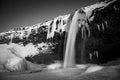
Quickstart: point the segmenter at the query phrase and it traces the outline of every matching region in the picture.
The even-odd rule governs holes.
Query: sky
[[[79,8],[91,5],[99,1],[100,0],[2,0],[0,3],[0,32],[3,32],[8,31],[13,28],[18,27],[32,26],[32,25],[43,22],[48,21],[46,20],[51,20],[60,15],[63,15],[68,14],[75,10],[75,9],[79,9]]]

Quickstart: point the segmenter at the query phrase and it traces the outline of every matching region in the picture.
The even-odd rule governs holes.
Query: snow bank
[[[31,44],[29,44],[25,46],[20,45],[12,43],[10,45],[4,44],[0,45],[0,69],[6,69],[10,71],[22,71],[27,69],[27,63],[25,59],[23,59],[27,56],[33,56],[37,54],[38,54],[38,52],[37,48],[33,47],[35,46]]]
[[[22,57],[20,58],[24,58],[28,56],[33,56],[38,54],[39,52],[37,48],[31,43],[25,46],[20,45],[16,44],[10,44],[8,49],[14,54],[17,56]]]
[[[27,70],[28,66],[27,68],[27,64],[25,60],[18,57],[13,57],[15,58],[8,59],[6,63],[4,65],[5,69],[7,69],[9,71],[22,71]]]

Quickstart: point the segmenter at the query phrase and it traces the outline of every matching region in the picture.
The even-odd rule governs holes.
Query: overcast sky
[[[43,22],[47,20],[50,20],[60,15],[63,15],[68,14],[75,10],[75,9],[79,9],[79,8],[87,6],[95,3],[99,1],[100,0],[3,0],[0,4],[0,32],[7,31],[15,27],[28,26],[33,25],[37,23]]]

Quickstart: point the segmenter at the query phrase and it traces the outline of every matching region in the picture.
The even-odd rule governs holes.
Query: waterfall
[[[72,20],[68,34],[67,42],[66,47],[65,54],[63,67],[66,68],[75,67],[75,45],[76,35],[78,31],[78,20],[79,14],[79,10],[77,10],[74,15],[72,19]]]

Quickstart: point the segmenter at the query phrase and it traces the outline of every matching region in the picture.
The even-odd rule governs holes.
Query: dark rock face
[[[95,63],[99,64],[106,63],[106,62],[120,58],[120,49],[119,51],[120,45],[120,1],[118,0],[101,0],[100,2],[95,5],[90,5],[92,6],[88,7],[81,8],[79,13],[82,15],[78,21],[80,27],[78,32],[77,35],[75,47],[76,51],[76,62],[79,63]],[[17,28],[12,30],[8,32],[2,33],[0,35],[0,44],[9,44],[11,43],[22,44],[25,46],[30,43],[33,43],[34,46],[38,46],[38,44],[46,43],[44,44],[47,44],[42,46],[42,47],[38,48],[40,52],[39,54],[34,56],[28,57],[26,57],[26,61],[27,60],[41,64],[49,64],[53,62],[55,61],[53,60],[63,60],[67,36],[69,30],[69,26],[71,22],[71,19],[74,14],[75,13],[72,13],[64,16],[60,16],[50,21],[46,21],[45,23],[41,23],[36,25],[31,26],[33,27],[29,27]],[[43,48],[46,48],[46,50],[41,49]],[[47,45],[47,49],[46,47]]]
[[[120,44],[120,22],[119,24],[120,18],[120,1],[118,1],[116,0],[116,1],[103,8],[104,7],[95,8],[92,12],[91,17],[94,16],[94,19],[91,21],[90,22],[88,18],[88,20],[90,31],[90,37],[85,38],[87,39],[83,39],[80,37],[78,37],[77,38],[76,44],[77,55],[78,59],[77,59],[78,61],[76,62],[81,63],[89,63],[87,62],[94,63],[99,63],[97,64],[105,63],[109,61],[115,60],[120,58],[120,53],[119,55],[120,51],[119,52]],[[85,46],[84,54],[83,55],[79,53],[82,51],[82,47],[83,45]],[[81,35],[81,29],[79,33],[78,34],[78,36],[79,36],[80,33]],[[83,44],[83,41],[85,43]],[[108,3],[110,2],[105,2]],[[87,32],[86,33],[87,35]],[[82,61],[83,60],[85,61]]]

